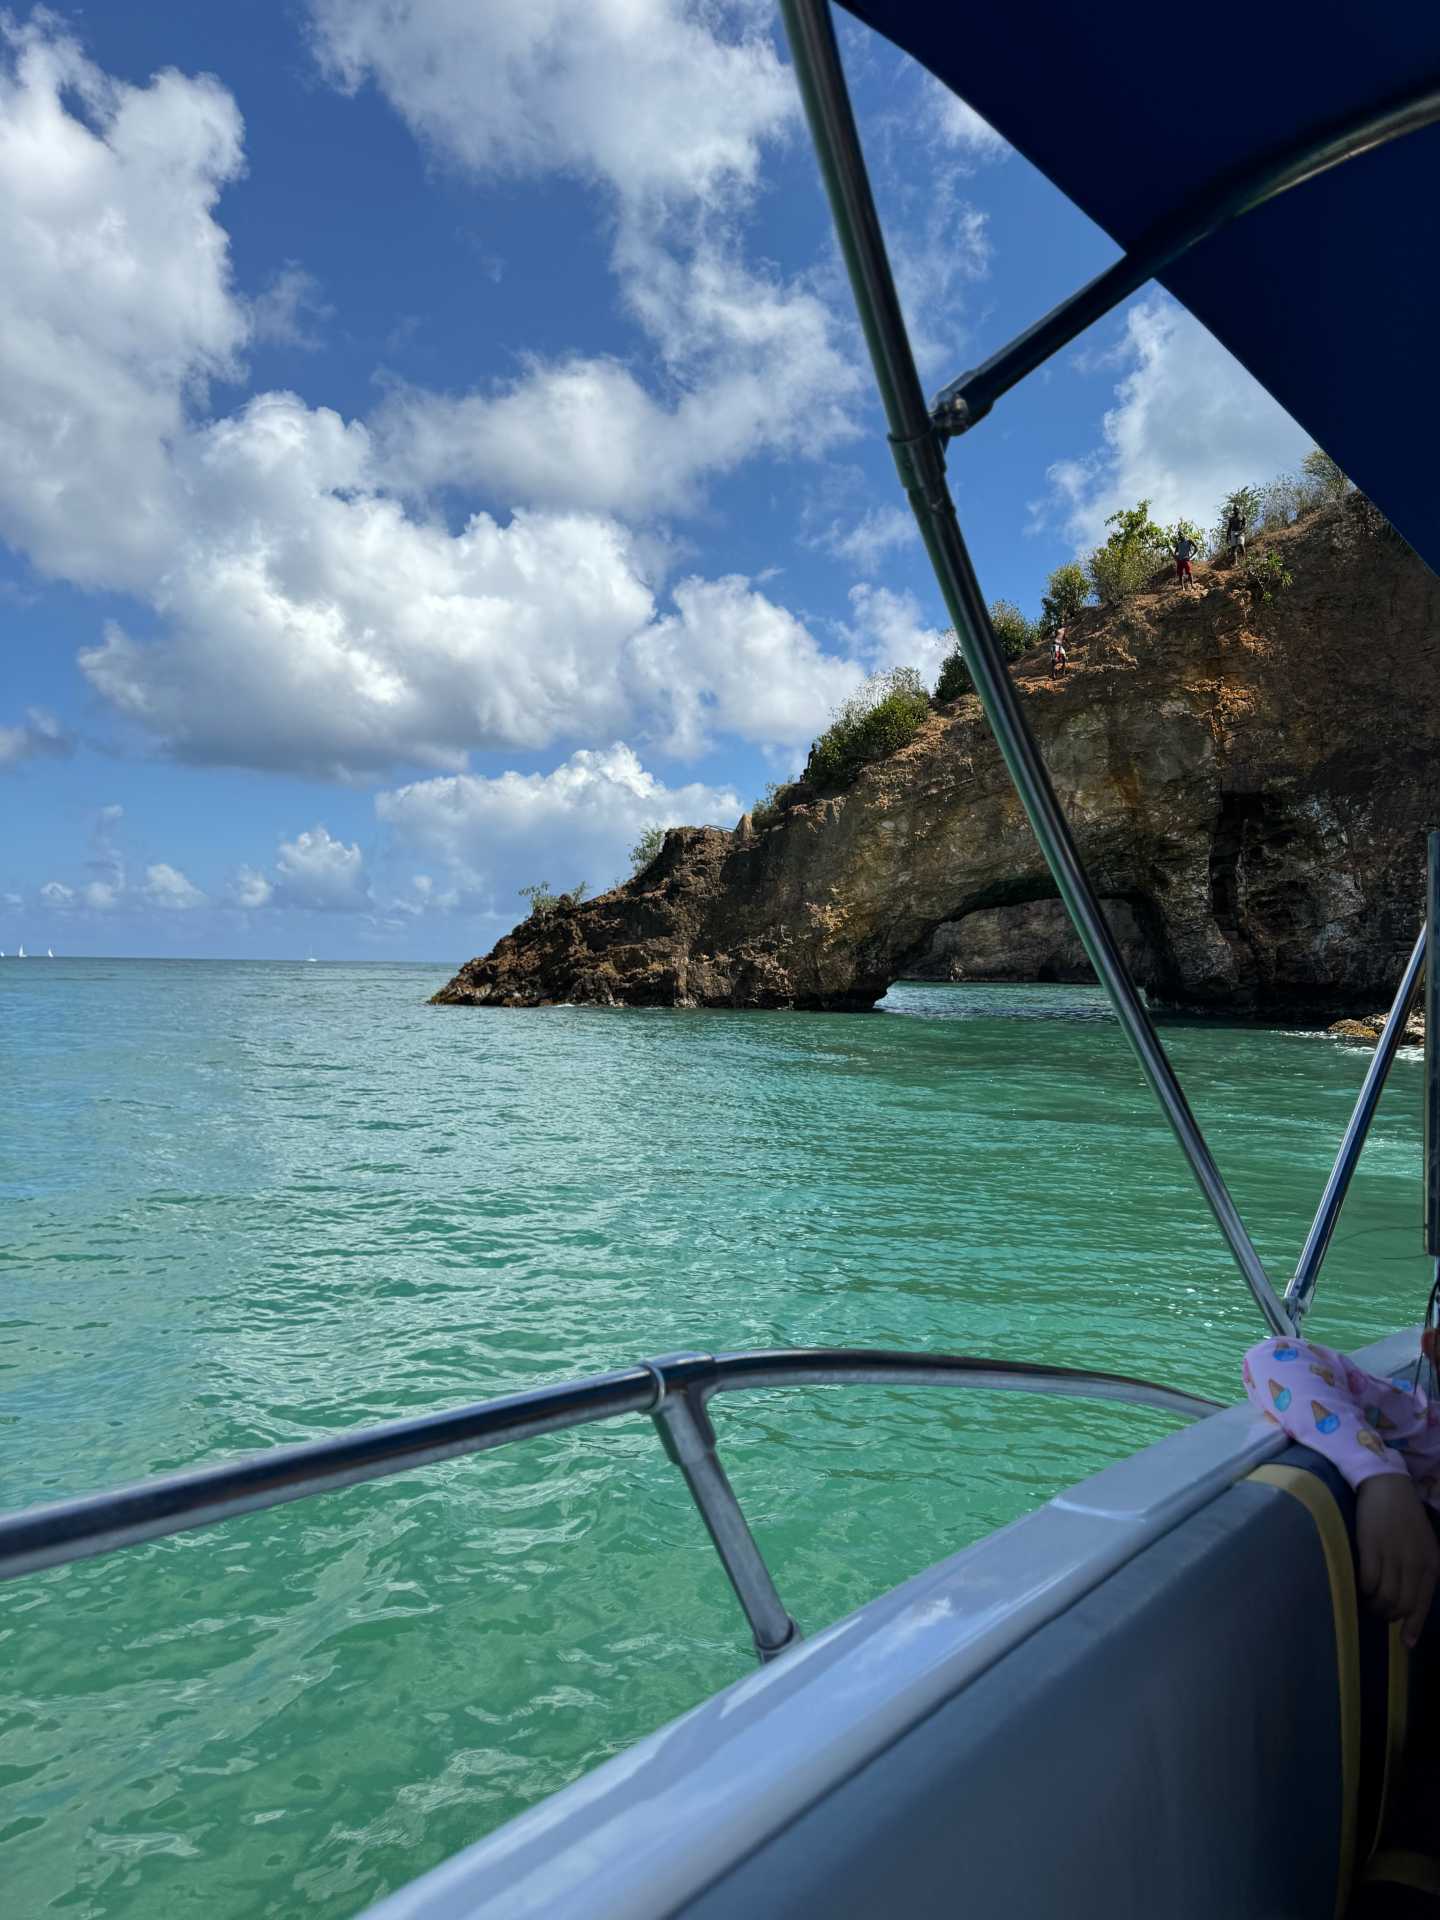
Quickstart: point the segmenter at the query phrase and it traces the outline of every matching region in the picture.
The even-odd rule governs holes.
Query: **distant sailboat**
[[[307,956],[307,964],[316,964],[317,961],[315,956]]]
[[[24,951],[23,944],[19,947],[17,957],[22,959],[27,957]]]
[[[52,949],[47,949],[47,957],[52,959],[55,957]]]

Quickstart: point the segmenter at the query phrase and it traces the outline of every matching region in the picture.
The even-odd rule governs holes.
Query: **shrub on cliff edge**
[[[846,785],[864,765],[895,752],[911,740],[929,713],[929,698],[919,674],[914,668],[895,668],[873,674],[856,693],[836,711],[830,725],[812,745],[804,776],[807,783],[821,789]]]
[[[588,890],[587,883],[581,882],[568,891],[555,894],[547,882],[540,882],[518,889],[519,895],[530,903],[529,919],[545,920],[560,908],[578,906],[585,897]]]
[[[1293,577],[1279,554],[1272,548],[1262,553],[1251,554],[1245,564],[1243,579],[1255,602],[1269,604],[1276,593],[1289,589],[1293,583]]]
[[[781,817],[784,800],[793,783],[771,781],[764,792],[755,802],[750,810],[752,825],[758,829],[771,825]]]
[[[1036,624],[1028,619],[1016,605],[1002,599],[990,604],[991,624],[1006,656],[1017,657],[1029,651],[1038,644],[1039,636]]]
[[[1310,499],[1306,504],[1325,505],[1336,505],[1342,502],[1351,490],[1351,482],[1335,460],[1317,446],[1304,456],[1301,464],[1304,477],[1302,484]]]
[[[1150,501],[1142,498],[1133,508],[1116,512],[1107,518],[1105,525],[1113,529],[1104,545],[1092,552],[1086,564],[1089,580],[1099,602],[1117,602],[1146,587],[1154,574],[1168,559],[1167,533],[1150,519]]]
[[[660,852],[664,843],[665,829],[657,824],[647,827],[630,851],[631,877],[637,876],[650,866]]]
[[[957,638],[951,652],[944,658],[939,672],[934,698],[938,704],[947,703],[973,690],[973,683]]]
[[[1090,585],[1083,568],[1076,562],[1072,561],[1054,569],[1049,576],[1043,598],[1038,630],[1041,636],[1048,637],[1074,620],[1090,596]]]

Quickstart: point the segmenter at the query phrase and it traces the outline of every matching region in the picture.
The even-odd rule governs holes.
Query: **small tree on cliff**
[[[1311,450],[1302,461],[1302,490],[1308,496],[1305,505],[1322,506],[1339,504],[1351,490],[1352,484],[1338,464],[1330,455],[1317,447]]]
[[[1232,490],[1224,499],[1217,510],[1216,522],[1208,537],[1208,555],[1213,560],[1229,554],[1228,528],[1232,512],[1239,514],[1244,534],[1248,536],[1259,522],[1261,511],[1261,495],[1257,488],[1247,485]]]
[[[1057,568],[1050,574],[1042,601],[1042,609],[1039,625],[1041,636],[1049,638],[1060,628],[1072,622],[1090,597],[1090,584],[1080,563],[1071,561]]]
[[[587,883],[582,882],[566,892],[554,893],[546,882],[540,882],[518,889],[520,897],[530,903],[529,918],[540,920],[547,919],[560,908],[578,906],[584,899],[588,891]]]
[[[751,822],[758,829],[773,824],[782,814],[785,799],[794,783],[771,781],[750,808]]]
[[[990,604],[991,623],[1003,651],[1007,657],[1017,657],[1029,651],[1037,645],[1039,636],[1036,624],[1028,619],[1015,604],[1002,599]]]
[[[648,868],[659,854],[664,844],[665,829],[657,824],[647,828],[630,851],[631,877],[637,876]]]
[[[804,776],[807,783],[821,789],[846,785],[864,765],[899,750],[912,739],[928,715],[931,702],[918,672],[912,668],[896,668],[872,674],[859,690],[836,711],[830,725],[812,745]]]
[[[1165,564],[1169,549],[1166,531],[1150,520],[1150,500],[1143,499],[1130,509],[1118,511],[1107,518],[1105,525],[1113,529],[1104,545],[1091,553],[1086,568],[1093,591],[1102,603],[1119,601],[1147,586],[1154,573]]]
[[[957,635],[951,630],[946,636],[952,643],[951,649],[944,658],[938,674],[934,697],[936,704],[945,704],[974,690],[968,667],[965,662]]]
[[[1000,599],[990,606],[991,622],[1005,657],[1017,657],[1038,646],[1043,636],[1041,623],[1031,621],[1012,603]],[[973,690],[973,682],[957,637],[952,630],[947,636],[953,643],[940,668],[934,696],[935,704],[945,704]]]

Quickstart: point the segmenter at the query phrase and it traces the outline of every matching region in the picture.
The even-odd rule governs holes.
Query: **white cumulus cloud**
[[[868,509],[858,520],[848,527],[835,520],[817,543],[837,558],[844,559],[864,574],[872,574],[890,552],[919,541],[918,529],[913,515],[907,508],[888,506]]]
[[[847,406],[863,389],[858,368],[838,342],[833,316],[818,297],[748,268],[723,249],[707,248],[678,270],[664,251],[634,242],[625,251],[638,266],[631,290],[670,377],[657,395],[622,361],[579,355],[529,364],[520,376],[489,391],[450,396],[423,389],[396,388],[379,409],[373,426],[385,473],[393,484],[421,492],[446,484],[465,486],[491,498],[639,516],[686,513],[701,504],[703,482],[760,453],[817,455],[855,432]]]
[[[635,638],[632,649],[634,680],[646,703],[657,711],[659,733],[667,751],[680,757],[697,754],[720,732],[763,745],[806,746],[837,704],[854,691],[863,675],[855,661],[825,654],[805,627],[739,576],[712,581],[694,578],[680,582],[673,592],[676,611],[656,621]]]
[[[151,905],[166,911],[189,911],[206,905],[205,893],[192,884],[185,874],[167,863],[160,862],[147,867],[142,892],[143,898]]]
[[[1053,492],[1040,510],[1045,517],[1058,518],[1079,547],[1103,541],[1105,516],[1147,497],[1154,519],[1167,524],[1183,516],[1207,526],[1227,493],[1238,485],[1263,482],[1298,463],[1311,444],[1308,436],[1183,307],[1158,292],[1128,309],[1119,348],[1105,360],[1123,367],[1114,405],[1104,416],[1101,444],[1082,458],[1059,461],[1048,470]]]
[[[933,688],[941,663],[955,645],[953,632],[931,626],[924,619],[915,596],[908,591],[897,592],[861,582],[849,591],[853,623],[848,638],[853,649],[874,671],[913,666],[929,686]]]
[[[797,115],[793,85],[752,7],[717,4],[700,9],[671,0],[537,0],[525,7],[473,6],[458,0],[310,0],[316,45],[325,71],[350,90],[372,79],[420,139],[455,165],[480,177],[566,173],[596,184],[615,208],[614,264],[624,304],[657,351],[659,377],[648,384],[625,362],[575,353],[528,364],[517,379],[462,396],[398,390],[377,423],[396,480],[420,489],[443,483],[475,486],[490,496],[631,514],[687,511],[698,505],[700,481],[758,452],[817,453],[854,431],[849,409],[864,388],[850,339],[854,328],[810,288],[745,261],[737,215],[758,186],[765,147],[788,133]]]
[[[286,393],[261,394],[229,417],[200,418],[213,383],[237,373],[245,345],[303,311],[306,283],[287,268],[268,308],[236,293],[215,202],[243,168],[241,116],[219,84],[165,72],[142,88],[109,81],[45,15],[0,42],[0,534],[46,569],[87,585],[130,590],[159,620],[113,622],[80,661],[94,689],[179,759],[355,778],[400,763],[454,769],[476,748],[537,748],[629,732],[697,741],[734,724],[745,739],[790,744],[813,729],[852,670],[824,656],[792,615],[730,582],[687,582],[674,611],[658,599],[650,562],[658,546],[594,505],[607,498],[636,513],[659,502],[640,462],[646,428],[660,425],[660,477],[680,499],[703,471],[732,465],[750,448],[795,446],[802,414],[816,438],[842,431],[850,368],[819,298],[745,265],[726,236],[727,194],[753,184],[763,141],[781,132],[790,108],[738,95],[739,79],[781,73],[771,42],[735,24],[729,35],[658,0],[585,11],[581,29],[624,52],[635,34],[701,63],[704,86],[679,73],[669,105],[597,102],[581,144],[543,162],[603,178],[628,209],[617,246],[627,301],[657,345],[670,387],[657,399],[617,363],[572,361],[528,370],[523,382],[599,378],[598,427],[568,492],[546,472],[547,417],[525,446],[503,391],[476,399],[472,426],[515,488],[552,504],[473,516],[457,531],[402,492],[468,473],[463,446],[423,451],[444,425],[422,396],[396,394],[377,432]],[[428,101],[433,57],[457,35],[460,118],[475,124],[469,70],[489,56],[529,87],[573,50],[554,9],[451,8],[418,4],[326,9],[317,28],[336,70],[357,84],[371,71],[409,115]],[[461,138],[440,106],[430,134],[474,165],[534,168],[529,94],[516,106],[504,84],[495,127]],[[715,192],[718,226],[688,227],[678,254],[662,242],[671,200]],[[687,127],[687,152],[647,160],[633,122]],[[726,647],[737,634],[774,682],[745,690]],[[408,20],[423,51],[417,63],[384,36]],[[596,89],[604,64],[599,51],[571,77]],[[398,424],[409,408],[416,424],[409,454]],[[704,394],[724,396],[723,421],[709,418]]]
[[[183,505],[168,447],[184,427],[186,400],[201,397],[209,380],[232,374],[249,333],[245,312],[231,292],[227,237],[212,215],[219,192],[242,168],[242,125],[232,98],[216,82],[163,72],[141,89],[106,78],[44,14],[25,27],[0,14],[0,432],[0,536],[27,552],[40,568],[86,585],[148,589],[169,562]],[[66,109],[66,93],[84,105],[86,118]]]
[[[275,892],[272,884],[262,872],[248,865],[241,865],[230,885],[230,896],[235,904],[245,910],[258,910],[269,904]]]
[[[624,873],[628,851],[649,826],[683,824],[732,824],[740,811],[740,798],[729,788],[692,783],[670,788],[645,768],[632,748],[618,741],[606,749],[580,750],[549,773],[441,776],[376,795],[376,813],[405,847],[444,862],[467,894],[509,917],[519,886],[541,879],[565,888],[583,880],[593,888],[607,886]],[[421,874],[413,883],[423,897],[433,894],[433,882]]]
[[[755,182],[763,142],[785,129],[797,113],[794,91],[769,37],[755,32],[744,8],[694,8],[672,0],[530,0],[523,6],[475,5],[469,0],[310,0],[317,52],[333,78],[350,91],[373,79],[419,138],[475,172],[562,173],[606,181],[629,202],[710,197],[726,188]]]
[[[364,859],[359,844],[347,844],[333,837],[323,824],[298,834],[293,841],[282,841],[276,859],[275,904],[325,911],[358,911],[369,905]]]
[[[375,490],[366,429],[284,394],[269,394],[193,439],[187,472],[196,514],[210,518],[215,536],[181,558],[155,596],[169,620],[160,638],[143,643],[113,624],[101,645],[81,653],[83,670],[110,702],[160,736],[181,759],[353,775],[407,758],[434,765],[459,765],[471,747],[546,744],[560,733],[609,728],[623,708],[620,668],[624,645],[654,609],[630,536],[615,522],[585,515],[517,514],[507,527],[481,513],[453,537],[441,523],[410,518],[398,502]]]

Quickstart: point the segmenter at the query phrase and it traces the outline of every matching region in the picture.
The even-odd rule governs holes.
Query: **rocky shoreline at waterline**
[[[1326,1030],[1331,1037],[1374,1048],[1388,1025],[1389,1013],[1375,1013],[1358,1017],[1342,1019],[1331,1024]],[[1417,1011],[1411,1013],[1405,1023],[1401,1044],[1409,1046],[1424,1046],[1425,1028],[1423,1015]]]

